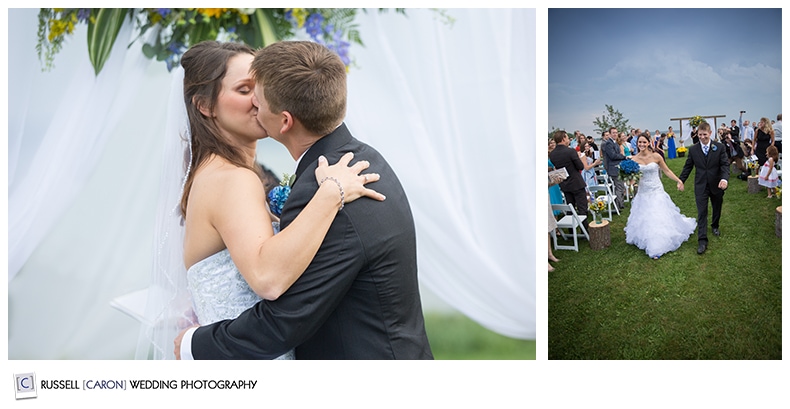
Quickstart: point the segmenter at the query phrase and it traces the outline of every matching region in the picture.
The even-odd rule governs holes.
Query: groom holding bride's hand
[[[708,200],[710,199],[712,210],[712,218],[711,225],[714,236],[720,236],[719,225],[723,201],[723,197],[728,185],[729,171],[729,161],[724,145],[710,140],[711,132],[710,126],[707,122],[703,122],[698,126],[697,135],[699,142],[691,147],[685,164],[679,177],[684,183],[690,175],[692,169],[696,168],[694,187],[696,205],[698,213],[697,221],[698,243],[698,254],[702,254],[706,251],[708,243],[707,230]],[[682,185],[678,183],[678,189],[683,190]]]

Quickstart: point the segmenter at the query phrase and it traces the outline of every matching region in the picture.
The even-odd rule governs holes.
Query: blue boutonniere
[[[283,207],[288,198],[291,191],[291,187],[293,184],[295,179],[295,175],[284,174],[281,183],[270,191],[268,195],[270,211],[276,216],[280,218]]]
[[[717,147],[714,143],[712,146],[712,151],[714,151],[714,153],[717,149]]]

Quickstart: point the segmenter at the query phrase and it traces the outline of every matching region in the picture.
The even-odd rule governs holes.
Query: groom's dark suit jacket
[[[695,189],[695,193],[702,192],[707,186],[710,190],[711,195],[716,196],[722,196],[725,192],[717,187],[721,179],[729,180],[729,160],[726,151],[726,147],[722,144],[711,140],[709,153],[706,157],[699,143],[693,145],[689,148],[688,157],[679,177],[684,183],[690,175],[691,169],[696,168],[694,185]]]
[[[301,277],[275,301],[262,301],[233,320],[227,320],[197,329],[192,338],[192,354],[197,359],[271,359],[295,347],[297,359],[433,359],[425,330],[417,277],[416,243],[413,218],[406,195],[396,175],[384,158],[371,147],[355,139],[344,124],[314,144],[300,161],[296,174],[297,178],[282,213],[281,228],[286,228],[307,204],[319,188],[314,175],[318,157],[323,154],[331,163],[336,163],[345,152],[354,152],[352,163],[366,159],[372,166],[363,172],[381,174],[381,180],[367,186],[387,196],[383,202],[362,198],[346,205],[337,215],[313,261]]]

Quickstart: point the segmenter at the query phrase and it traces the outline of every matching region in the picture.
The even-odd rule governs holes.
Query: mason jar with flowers
[[[597,198],[590,201],[588,205],[589,210],[593,213],[594,224],[602,224],[602,213],[606,208],[606,204],[601,198]]]

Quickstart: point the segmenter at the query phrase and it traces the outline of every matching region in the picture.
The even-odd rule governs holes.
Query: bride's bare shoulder
[[[246,183],[252,182],[259,183],[260,178],[251,170],[234,164],[223,158],[217,156],[213,156],[198,167],[195,176],[195,183],[210,185],[225,186],[229,184]]]

